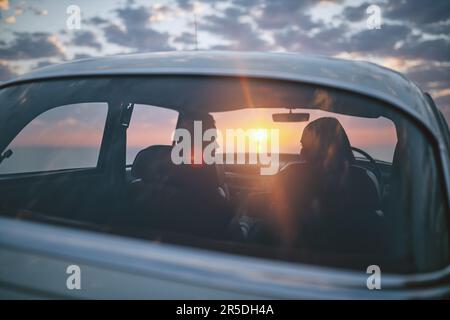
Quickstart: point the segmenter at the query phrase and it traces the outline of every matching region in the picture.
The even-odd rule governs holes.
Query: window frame
[[[176,113],[176,121],[173,127],[173,130],[175,130],[176,126],[180,113],[178,110],[147,104],[129,102],[133,105],[132,110],[129,116],[130,117],[126,128],[127,128],[126,137],[125,160],[125,167],[127,168],[131,168],[133,164],[133,162],[136,155],[132,157],[133,159],[131,163],[127,163],[128,151],[128,140],[130,129],[135,121],[133,121],[133,115],[134,115],[136,111],[136,107],[149,110],[147,109],[154,109],[152,108],[162,109],[165,111],[171,111]],[[150,146],[153,144],[148,145],[142,147],[145,148]]]

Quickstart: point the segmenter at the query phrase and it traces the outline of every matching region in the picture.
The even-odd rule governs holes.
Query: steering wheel
[[[380,195],[383,195],[384,185],[382,174],[380,169],[378,165],[372,156],[371,156],[366,152],[358,148],[351,146],[352,151],[354,151],[364,156],[369,162],[370,163],[374,173],[379,183],[380,191]]]

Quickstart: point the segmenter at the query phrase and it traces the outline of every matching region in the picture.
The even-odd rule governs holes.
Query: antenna
[[[197,22],[196,15],[194,12],[194,17],[195,33],[195,49],[197,52],[198,48],[198,44],[197,29]]]

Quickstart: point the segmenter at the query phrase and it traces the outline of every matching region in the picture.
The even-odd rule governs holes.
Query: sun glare
[[[252,133],[252,139],[253,139],[259,143],[261,143],[267,140],[267,130],[265,129],[258,129],[253,132]]]

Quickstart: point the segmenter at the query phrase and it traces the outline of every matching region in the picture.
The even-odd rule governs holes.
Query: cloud
[[[7,24],[15,24],[16,22],[16,16],[12,15],[11,16],[5,17],[3,20],[4,23]]]
[[[180,8],[186,11],[192,11],[194,8],[194,1],[190,0],[176,0],[177,3]]]
[[[17,20],[17,17],[21,16],[24,12],[29,11],[39,16],[47,16],[48,14],[48,10],[39,8],[28,4],[24,1],[22,1],[17,4],[15,4],[13,8],[9,8],[9,1],[4,1],[0,0],[0,10],[7,10],[12,11],[12,14],[6,17],[2,20],[5,24],[15,24]],[[10,9],[14,9],[15,10],[10,10]],[[1,18],[1,13],[0,16]]]
[[[434,90],[439,89],[450,88],[450,66],[435,65],[429,64],[425,64],[412,68],[405,73],[411,79],[419,84],[423,89],[428,90]]]
[[[424,39],[422,36],[414,35],[412,29],[406,25],[388,24],[384,24],[380,30],[375,30],[363,29],[362,31],[350,33],[350,27],[344,23],[337,27],[321,27],[318,32],[312,35],[294,28],[289,28],[280,32],[276,32],[274,37],[278,45],[288,50],[295,51],[301,51],[319,54],[334,55],[344,52],[356,53],[363,56],[396,57],[404,59],[438,61],[450,61],[450,41],[442,38],[432,39]]]
[[[431,3],[425,3],[421,0],[399,0],[386,3],[382,1],[374,2],[367,2],[363,3],[358,6],[348,6],[343,9],[342,14],[345,19],[351,22],[357,22],[367,18],[366,11],[367,7],[373,4],[379,5],[381,12],[382,18],[393,22],[400,22],[405,25],[413,26],[420,29],[425,32],[429,32],[435,34],[449,34],[450,18],[449,14],[450,10],[450,1],[446,0],[435,0]]]
[[[34,32],[30,33],[24,32],[14,32],[15,39],[8,43],[0,46],[0,59],[10,60],[33,59],[47,57],[64,57],[64,48],[56,36],[43,32]]]
[[[7,0],[0,0],[0,10],[8,10],[9,8],[9,1]]]
[[[438,35],[442,35],[447,36],[450,34],[450,18],[448,21],[444,22],[438,22],[429,24],[423,27],[422,28],[423,31],[427,33]]]
[[[75,33],[71,43],[76,46],[89,47],[94,48],[98,50],[101,50],[102,46],[97,40],[96,35],[91,31],[80,31]]]
[[[411,34],[411,30],[408,26],[402,25],[397,25],[383,24],[382,29],[378,30],[377,29],[373,30],[366,29],[351,36],[348,41],[349,51],[362,53],[377,54],[381,55],[385,54],[390,55],[398,55],[395,48],[397,42],[404,40]]]
[[[437,106],[442,112],[448,123],[450,123],[450,65],[424,63],[407,71],[406,74],[409,78],[416,82],[423,90],[429,92],[433,98]]]
[[[330,27],[322,29],[314,35],[310,35],[305,32],[295,28],[291,28],[275,33],[274,38],[277,45],[289,51],[298,51],[308,53],[318,53],[326,55],[334,55],[340,52],[347,50],[349,46],[348,40],[341,36],[346,32],[347,28],[344,24],[340,26],[333,28]]]
[[[106,24],[110,21],[108,20],[98,16],[94,16],[86,20],[86,24],[93,25],[97,26]]]
[[[31,6],[28,8],[35,14],[39,16],[47,16],[48,14],[48,10],[44,9],[41,9],[37,7]]]
[[[120,8],[115,11],[126,27],[128,29],[137,29],[146,28],[147,24],[149,21],[151,16],[146,7],[142,6],[134,8],[130,7]]]
[[[110,25],[104,28],[105,36],[109,42],[140,51],[144,51],[173,50],[173,48],[168,44],[169,36],[167,33],[161,33],[150,28],[146,29],[127,30],[123,30],[115,25]]]
[[[409,58],[418,58],[426,60],[437,61],[450,61],[450,40],[444,39],[431,39],[433,40],[411,41],[406,42],[399,51],[402,56]]]
[[[303,30],[309,30],[320,25],[312,21],[310,16],[304,12],[313,5],[318,3],[315,1],[305,1],[289,0],[287,1],[270,1],[264,2],[261,8],[261,15],[255,19],[259,27],[263,29],[278,29],[288,27],[296,26]]]
[[[195,45],[196,43],[195,34],[190,32],[184,32],[180,35],[175,37],[173,41],[176,43],[178,43],[186,45]]]
[[[430,64],[426,63],[413,68],[412,68],[406,72],[407,76],[414,81],[424,90],[430,93],[439,109],[442,111],[448,122],[450,122],[450,65]]]
[[[402,0],[400,1],[392,1],[386,5],[380,4],[383,14],[390,19],[396,20],[400,20],[413,23],[419,25],[432,23],[440,21],[444,21],[449,19],[450,5],[450,1],[446,0],[434,0],[430,3],[426,3],[422,0]]]
[[[357,22],[367,18],[366,11],[367,7],[371,4],[365,3],[362,4],[358,6],[348,6],[343,8],[341,15],[345,20],[352,22]]]
[[[136,8],[132,7],[118,8],[116,12],[124,27],[111,23],[103,27],[106,39],[111,43],[116,44],[139,51],[156,51],[173,50],[174,48],[169,45],[169,34],[166,32],[160,32],[154,29],[150,25],[152,15],[147,7],[141,6]]]
[[[201,30],[210,32],[211,33],[222,37],[226,40],[230,42],[230,44],[218,45],[213,48],[218,49],[247,50],[268,50],[272,47],[261,36],[260,32],[252,26],[249,22],[245,22],[240,19],[244,12],[234,7],[230,7],[225,10],[221,16],[215,14],[206,16],[203,19],[199,24]]]

